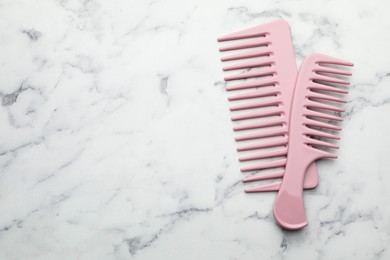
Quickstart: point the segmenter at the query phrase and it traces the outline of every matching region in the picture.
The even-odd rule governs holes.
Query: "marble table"
[[[0,259],[291,259],[390,259],[390,136],[390,1],[340,1],[332,0],[310,1],[249,0],[227,1],[130,0],[106,1],[44,0],[40,1],[0,0]],[[320,52],[354,61],[355,66],[343,123],[338,160],[324,160],[317,163],[321,183],[316,189],[304,192],[309,226],[298,232],[284,231],[275,224],[271,211],[276,193],[244,194],[232,127],[216,38],[220,35],[281,18],[290,22],[298,65],[310,52]]]

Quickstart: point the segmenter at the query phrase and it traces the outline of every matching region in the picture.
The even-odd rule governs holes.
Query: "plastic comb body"
[[[244,172],[271,169],[269,173],[247,177],[242,180],[246,182],[256,181],[283,177],[285,171],[273,168],[284,167],[286,163],[288,136],[288,128],[290,120],[290,110],[297,73],[297,68],[288,24],[284,20],[280,20],[247,29],[218,38],[218,42],[245,39],[247,40],[220,47],[221,52],[246,49],[239,53],[223,57],[221,61],[245,60],[232,65],[223,66],[223,71],[240,70],[245,69],[245,72],[224,77],[226,81],[233,81],[247,78],[246,82],[227,86],[228,91],[240,90],[244,89],[247,91],[229,97],[229,101],[242,100],[248,100],[248,102],[230,107],[231,111],[248,110],[259,108],[262,110],[248,112],[232,117],[233,121],[246,120],[250,119],[251,123],[242,123],[233,128],[237,131],[255,129],[259,132],[238,136],[235,141],[256,140],[248,145],[239,146],[237,151],[243,151],[263,149],[263,151],[246,156],[240,157],[240,161],[249,161],[275,158],[270,161],[263,162],[240,169]],[[318,176],[316,167],[314,163],[308,167],[303,187],[309,189],[316,187],[318,183]],[[245,192],[278,191],[282,182],[276,181],[271,183],[245,189]],[[275,150],[269,150],[264,151],[264,148],[275,148]],[[256,101],[250,99],[263,98]]]
[[[345,111],[337,103],[347,102],[339,95],[349,93],[340,85],[349,85],[349,82],[339,77],[342,76],[350,76],[351,72],[341,69],[341,66],[353,66],[352,63],[320,54],[312,54],[305,59],[301,66],[295,87],[294,96],[292,105],[289,129],[290,135],[288,142],[288,154],[284,177],[275,202],[273,212],[277,221],[282,227],[293,230],[303,228],[307,223],[304,207],[303,198],[303,185],[306,171],[313,162],[321,158],[338,158],[333,152],[329,152],[329,149],[338,149],[338,146],[331,142],[340,138],[334,133],[342,129],[334,123],[343,119],[333,113]]]

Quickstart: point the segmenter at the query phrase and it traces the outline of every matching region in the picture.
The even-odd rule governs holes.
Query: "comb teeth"
[[[261,26],[257,26],[246,29],[220,37],[218,39],[219,42],[224,41],[236,40],[241,39],[257,37],[264,37],[269,34],[268,31],[264,25],[259,25]]]
[[[306,107],[308,107],[320,109],[333,111],[340,112],[344,112],[345,110],[343,108],[335,106],[322,103],[317,101],[309,100],[308,101]]]
[[[287,124],[286,123],[284,119],[279,117],[280,118],[272,119],[268,119],[260,122],[254,123],[242,124],[233,128],[235,132],[236,131],[246,130],[260,128],[266,127],[275,126],[281,125],[280,126]]]
[[[233,111],[248,109],[255,108],[265,107],[272,106],[276,106],[280,104],[281,104],[281,99],[277,97],[273,97],[275,98],[269,98],[269,99],[252,102],[247,103],[234,106],[231,107],[230,110]]]
[[[251,40],[244,42],[229,45],[219,48],[220,51],[226,51],[242,49],[257,47],[264,46],[268,46],[270,43],[267,37],[261,37],[263,38]]]
[[[270,183],[263,185],[247,188],[244,189],[244,191],[248,193],[261,192],[274,191],[278,191],[280,189],[281,183],[282,182],[272,182],[274,183]]]
[[[350,83],[348,81],[336,78],[329,76],[322,75],[318,74],[315,74],[311,80],[316,81],[320,81],[330,83],[340,84],[345,85],[349,85]]]
[[[287,160],[285,159],[281,159],[279,160],[273,161],[260,164],[252,166],[249,166],[241,168],[242,173],[243,172],[260,170],[274,168],[280,167],[284,167],[286,163]]]
[[[323,128],[332,129],[330,130],[340,131],[342,127],[336,126],[332,124],[327,123],[312,119],[306,118],[305,123],[306,125],[311,126]]]
[[[241,94],[235,95],[228,98],[230,102],[231,101],[245,99],[247,99],[259,97],[263,97],[280,94],[280,92],[275,88],[269,88],[271,89],[267,89],[257,90],[252,92],[248,92]]]
[[[313,54],[310,56],[316,56],[315,59],[316,59],[315,64],[318,65],[326,64],[333,65],[338,65],[351,67],[355,65],[351,62],[344,60],[336,58],[321,54]]]
[[[284,112],[283,111],[280,107],[276,107],[278,108],[264,109],[265,110],[255,112],[247,113],[240,115],[233,116],[231,119],[233,121],[237,121],[241,120],[257,118],[271,116],[280,115]]]
[[[287,139],[286,137],[284,138],[280,138],[276,140],[264,141],[265,142],[256,143],[248,145],[238,147],[237,150],[238,151],[245,151],[259,149],[268,148],[270,147],[283,146],[287,145]]]
[[[332,134],[322,131],[316,130],[311,128],[307,128],[309,129],[305,132],[305,135],[321,137],[330,139],[341,140],[339,139],[341,138],[336,135]]]
[[[304,113],[304,116],[308,116],[321,118],[336,121],[342,121],[344,120],[340,117],[333,115],[312,110],[310,110],[306,109],[306,113]]]
[[[333,92],[337,93],[346,94],[348,93],[348,91],[344,89],[339,88],[330,86],[317,83],[314,83],[314,82],[308,87],[311,91],[312,89],[319,90]]]
[[[287,148],[284,147],[284,148],[274,151],[268,151],[257,154],[250,155],[241,157],[238,159],[241,161],[247,161],[259,159],[264,159],[268,158],[284,156],[287,155]]]
[[[223,70],[226,71],[241,69],[247,69],[257,67],[270,66],[274,64],[274,60],[273,58],[269,56],[266,56],[264,57],[249,61],[223,67]]]
[[[350,72],[339,69],[326,67],[318,65],[317,66],[314,70],[314,71],[322,73],[326,73],[340,75],[346,76],[350,76],[353,74]]]
[[[288,126],[284,126],[280,128],[266,130],[259,133],[253,133],[245,135],[240,136],[235,138],[236,141],[241,141],[255,139],[263,138],[268,137],[277,136],[286,134],[288,130],[287,127]]]
[[[306,142],[305,143],[310,145],[326,147],[327,148],[339,149],[339,146],[323,141],[311,138],[306,138]]]
[[[244,89],[261,87],[270,86],[276,86],[274,85],[278,82],[277,81],[274,75],[273,77],[266,78],[252,81],[247,82],[230,86],[226,88],[228,91]]]
[[[268,47],[262,47],[258,49],[241,53],[227,56],[221,58],[221,61],[227,61],[241,59],[249,58],[254,57],[269,56],[269,55],[271,52],[271,48],[267,46]]]
[[[306,97],[307,104],[303,114],[305,118],[303,122],[306,126],[319,127],[320,130],[307,127],[303,134],[307,136],[304,139],[304,143],[314,149],[323,148],[340,149],[337,145],[333,144],[328,141],[330,139],[339,140],[340,138],[336,135],[323,131],[322,129],[328,129],[336,131],[340,131],[342,128],[331,123],[325,123],[315,118],[321,118],[336,121],[340,121],[343,120],[339,117],[309,109],[307,109],[308,107],[326,110],[343,112],[345,110],[340,107],[323,103],[323,101],[330,101],[338,103],[346,103],[345,99],[322,93],[314,92],[311,90],[315,89],[324,91],[342,93],[346,95],[347,91],[333,86],[326,85],[320,82],[349,85],[349,81],[337,78],[332,75],[337,75],[350,76],[351,73],[342,69],[325,67],[319,64],[329,64],[347,66],[352,66],[352,63],[345,61],[325,56],[321,56],[313,65],[312,75],[309,79],[315,82],[305,89],[308,90]],[[337,155],[327,152],[324,154],[320,156],[333,158]],[[328,140],[320,140],[309,137],[315,137],[324,138]],[[317,72],[327,73],[330,76],[321,75]],[[312,100],[313,97],[316,100]],[[320,150],[322,152],[326,152],[324,151]]]
[[[319,99],[331,101],[343,103],[346,103],[347,101],[345,99],[336,97],[334,96],[329,95],[315,92],[311,92],[309,95],[310,98],[314,98]]]
[[[257,77],[260,77],[269,75],[273,75],[275,74],[275,70],[274,66],[268,66],[270,67],[265,67],[255,70],[238,74],[227,76],[223,79],[226,81],[228,81],[242,79]]]
[[[279,178],[283,177],[284,173],[284,170],[280,170],[282,171],[275,171],[270,173],[258,175],[256,175],[244,178],[243,181],[244,182],[250,182],[263,180]]]

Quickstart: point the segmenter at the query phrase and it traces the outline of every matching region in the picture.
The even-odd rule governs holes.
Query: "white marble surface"
[[[390,137],[390,28],[389,1],[343,1],[333,0],[309,1],[241,0],[231,1],[146,1],[0,0],[0,259],[350,259],[390,259],[390,161],[389,157]],[[286,19],[291,25],[298,65],[304,56],[314,51],[349,59],[355,63],[343,128],[339,159],[319,162],[320,187],[304,194],[309,226],[300,232],[285,232],[275,224],[271,210],[276,193],[244,194],[226,96],[215,37],[243,28],[278,19]]]

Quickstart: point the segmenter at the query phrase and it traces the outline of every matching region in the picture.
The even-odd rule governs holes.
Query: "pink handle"
[[[292,230],[301,229],[307,225],[307,221],[304,207],[303,194],[304,177],[308,167],[312,162],[308,164],[302,161],[299,154],[295,153],[296,154],[289,154],[289,159],[286,166],[293,174],[286,174],[283,179],[279,192],[275,201],[273,212],[278,224],[285,228]]]

